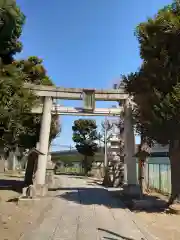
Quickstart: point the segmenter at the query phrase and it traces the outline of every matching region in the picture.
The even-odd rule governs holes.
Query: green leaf
[[[74,120],[74,125],[72,126],[73,134],[73,140],[76,144],[76,148],[79,153],[85,156],[83,163],[86,167],[86,169],[90,169],[90,168],[92,165],[92,157],[91,160],[87,158],[88,156],[93,157],[95,153],[98,149],[96,141],[98,138],[97,130],[97,126],[95,121],[90,119],[80,119],[75,121]]]

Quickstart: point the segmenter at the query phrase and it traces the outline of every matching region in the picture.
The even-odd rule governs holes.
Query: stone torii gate
[[[79,115],[90,116],[94,115],[98,116],[119,116],[123,109],[124,111],[124,129],[125,151],[125,181],[127,186],[128,192],[133,193],[139,193],[139,188],[137,180],[135,154],[135,140],[134,131],[132,123],[132,106],[129,100],[129,96],[123,88],[107,90],[86,89],[74,88],[64,88],[60,87],[26,84],[24,88],[29,88],[36,95],[43,98],[43,104],[40,106],[32,108],[32,113],[42,114],[41,126],[39,142],[39,151],[43,153],[43,155],[39,155],[38,159],[38,163],[36,177],[36,185],[43,187],[45,184],[45,177],[46,173],[47,159],[49,148],[49,140],[51,121],[51,114],[68,115]],[[59,105],[53,103],[53,99],[84,100],[84,108],[63,107]],[[95,101],[115,101],[119,103],[120,108],[95,108]]]

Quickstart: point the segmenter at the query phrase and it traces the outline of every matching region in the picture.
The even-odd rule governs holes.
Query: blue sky
[[[25,58],[29,56],[37,56],[44,59],[44,63],[49,75],[57,86],[70,87],[97,88],[111,88],[114,82],[117,82],[121,74],[126,74],[137,69],[140,65],[141,61],[139,54],[138,43],[134,35],[135,27],[141,22],[154,15],[160,7],[173,2],[169,0],[68,0],[16,0],[27,18],[21,39],[24,46],[22,53],[17,58]],[[71,130],[73,121],[80,117],[65,116],[61,117],[62,127],[62,131],[59,138],[54,142],[59,145],[68,145],[72,144],[72,132]],[[82,102],[68,101],[60,101],[66,106],[81,106]],[[105,102],[107,103],[99,102],[96,107],[110,107],[113,103]],[[104,119],[101,117],[96,117],[98,125]]]

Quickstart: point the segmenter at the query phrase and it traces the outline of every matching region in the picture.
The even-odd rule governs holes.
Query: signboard
[[[93,112],[95,107],[95,90],[85,89],[83,91],[84,110],[84,111]]]

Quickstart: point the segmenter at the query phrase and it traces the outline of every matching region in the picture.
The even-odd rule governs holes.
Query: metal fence
[[[60,173],[63,174],[75,174],[75,175],[77,174],[84,175],[84,172],[81,166],[76,166],[72,167],[61,167],[57,169],[56,174]],[[91,171],[90,174],[95,177],[101,179],[103,176],[103,167],[99,166],[93,166]]]
[[[171,193],[171,173],[170,164],[156,163],[147,163],[145,167],[145,183],[148,189],[153,189],[158,191],[162,193],[168,194]]]
[[[82,174],[83,172],[82,168],[78,166],[79,167],[76,166],[74,167],[61,167],[57,169],[56,173],[61,173],[64,174],[62,173],[67,174]]]

